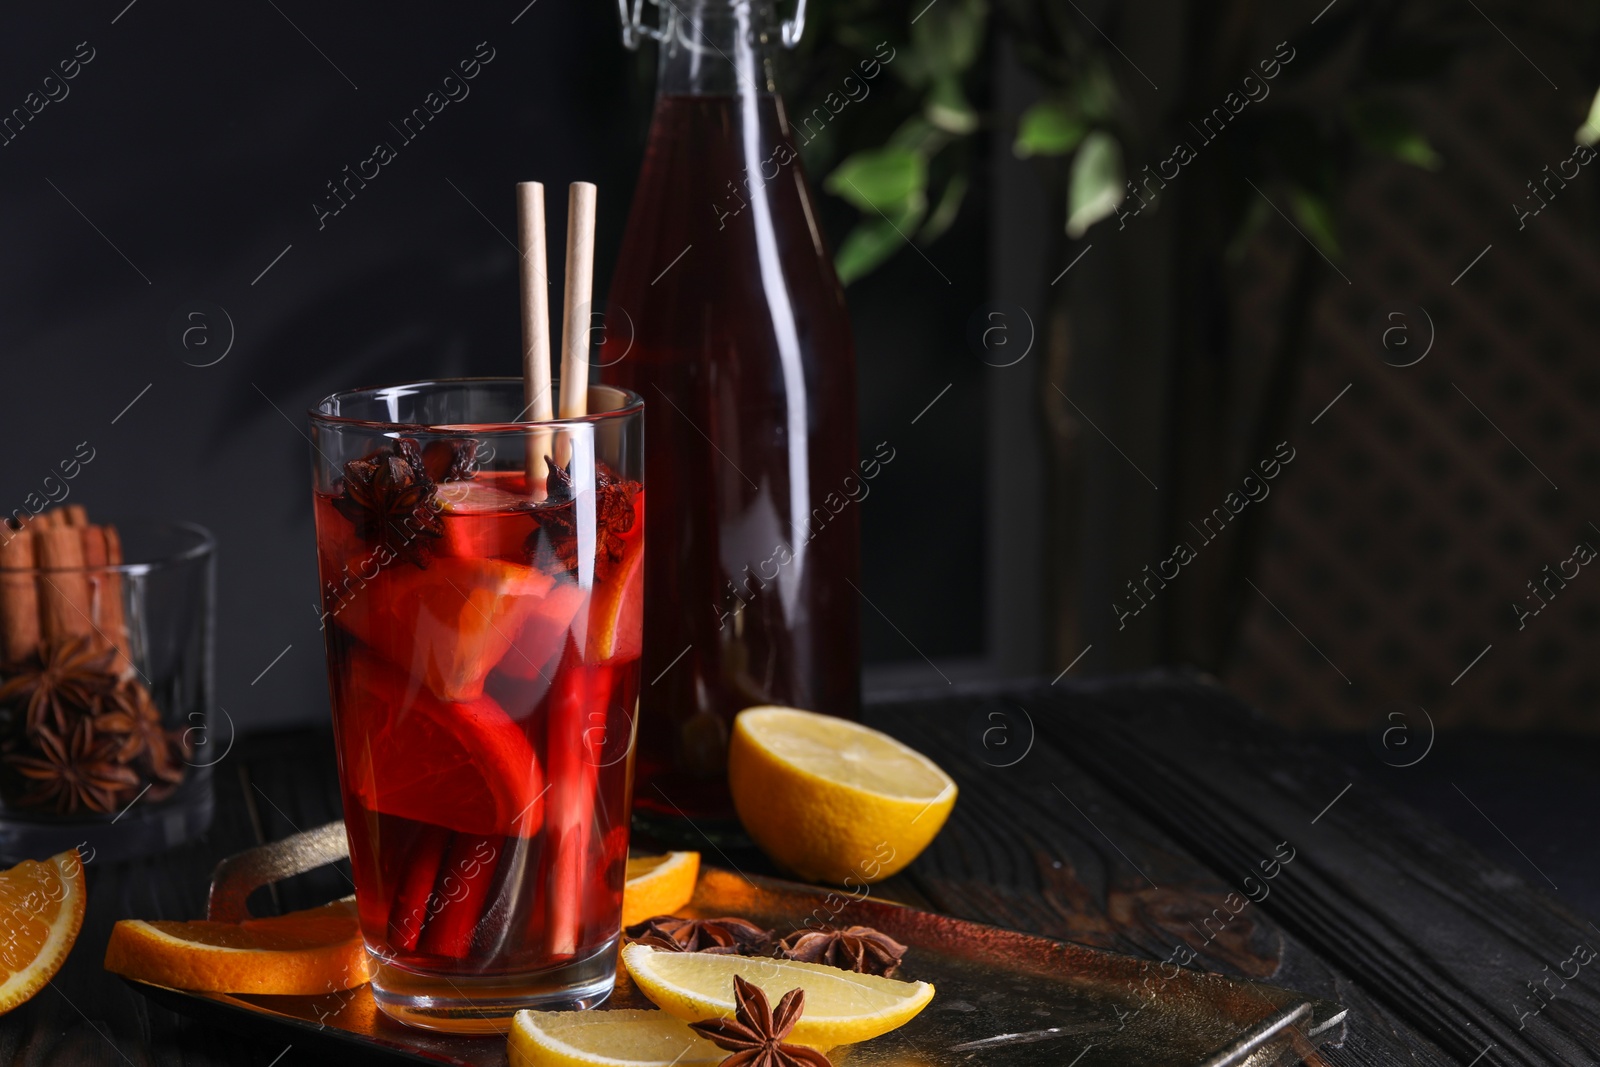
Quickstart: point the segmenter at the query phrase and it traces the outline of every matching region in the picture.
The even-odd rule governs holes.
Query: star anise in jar
[[[53,806],[58,813],[72,814],[82,808],[103,814],[115,811],[120,798],[139,788],[140,778],[133,769],[118,763],[110,746],[97,736],[91,720],[83,717],[67,736],[60,735],[48,724],[41,726],[34,735],[38,756],[15,754],[6,757],[6,762],[29,783],[29,788],[19,800],[19,807]]]
[[[443,536],[443,524],[436,501],[436,484],[425,475],[420,453],[413,442],[402,440],[394,450],[381,450],[344,464],[343,493],[334,499],[333,506],[354,525],[359,538],[384,547],[420,568],[425,567],[432,542]],[[407,443],[418,458],[415,463],[405,455]]]
[[[563,468],[547,456],[547,499],[532,511],[539,528],[527,538],[525,549],[531,561],[545,570],[562,569],[575,576],[579,566],[577,507],[581,498],[589,493],[577,486],[569,467]],[[609,573],[609,568],[623,560],[625,552],[624,538],[636,523],[634,500],[640,488],[639,483],[617,477],[603,464],[596,471],[594,484],[595,532],[594,560],[597,573],[603,576]]]
[[[161,782],[174,785],[183,778],[182,756],[172,734],[164,728],[161,714],[146,688],[135,679],[127,679],[99,701],[98,712],[92,720],[96,731],[113,747],[115,760],[123,764],[137,763],[138,767]]]
[[[25,730],[31,734],[49,722],[60,735],[69,733],[83,714],[89,712],[96,698],[111,691],[118,681],[112,667],[116,654],[114,649],[95,651],[89,637],[83,636],[47,645],[27,661],[12,670],[8,679],[0,688],[0,704],[21,705]]]
[[[804,962],[836,967],[856,972],[888,977],[897,970],[907,949],[905,945],[874,929],[857,925],[842,929],[829,926],[798,931],[780,940],[778,947],[783,958]]]
[[[771,944],[771,932],[741,918],[727,917],[704,919],[686,919],[663,915],[654,917],[628,928],[625,932],[630,940],[668,951],[691,952],[732,955],[765,955]]]
[[[775,1011],[771,1009],[765,993],[757,986],[735,974],[735,1016],[690,1023],[691,1029],[733,1054],[721,1061],[720,1067],[829,1067],[828,1057],[815,1049],[783,1042],[803,1013],[805,994],[803,989],[793,989],[783,995]]]

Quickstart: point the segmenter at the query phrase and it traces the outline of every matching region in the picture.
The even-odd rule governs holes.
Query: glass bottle
[[[746,707],[770,702],[859,718],[859,526],[851,491],[857,481],[855,366],[848,312],[770,67],[777,40],[797,41],[802,14],[781,27],[769,0],[674,0],[662,7],[661,29],[642,32],[660,41],[658,92],[647,149],[610,293],[600,362],[602,380],[639,392],[646,400],[646,463],[653,495],[647,517],[645,639],[635,807],[647,823],[732,820],[726,785],[727,742],[734,714]]]

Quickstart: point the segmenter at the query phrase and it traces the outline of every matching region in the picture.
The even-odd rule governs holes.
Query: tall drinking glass
[[[323,619],[344,812],[362,931],[375,965],[373,996],[383,1012],[410,1025],[463,1032],[503,1031],[518,1008],[591,1006],[605,999],[613,986],[627,848],[643,604],[643,402],[625,389],[591,387],[589,417],[526,423],[521,379],[463,379],[357,390],[329,396],[310,412]]]

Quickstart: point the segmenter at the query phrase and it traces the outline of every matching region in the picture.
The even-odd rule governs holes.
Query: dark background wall
[[[138,514],[185,518],[210,527],[220,539],[218,700],[247,729],[326,715],[303,411],[336,388],[433,376],[515,373],[518,353],[512,183],[536,177],[555,191],[580,178],[601,186],[596,290],[605,292],[632,191],[652,102],[653,57],[623,50],[612,5],[596,3],[314,5],[292,0],[230,5],[113,0],[105,3],[6,10],[0,17],[0,113],[27,106],[30,92],[60,97],[11,127],[0,158],[0,494],[9,513],[85,441],[96,455],[70,489],[100,522]],[[867,594],[885,613],[863,608],[868,659],[924,663],[888,618],[932,657],[983,655],[982,529],[973,532],[965,565],[930,583],[946,562],[946,544],[905,534],[940,517],[937,494],[946,484],[981,485],[983,432],[965,449],[928,447],[974,417],[976,363],[959,342],[967,314],[982,301],[984,231],[975,212],[940,256],[965,295],[905,316],[894,313],[923,263],[898,262],[853,293],[863,354],[862,442],[890,441],[900,456],[865,502]],[[479,73],[410,141],[395,127],[475,55]],[[368,158],[382,140],[396,155],[339,210],[328,188]],[[955,398],[913,426],[910,420],[948,382]],[[564,212],[551,210],[551,247],[564,244]],[[60,63],[78,56],[75,77],[62,81]]]

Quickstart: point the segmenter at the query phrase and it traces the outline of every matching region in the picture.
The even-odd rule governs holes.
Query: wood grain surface
[[[1351,1009],[1348,1039],[1308,1062],[1332,1065],[1587,1064],[1600,1046],[1595,966],[1536,1000],[1527,983],[1543,983],[1579,942],[1600,946],[1600,934],[1512,871],[1499,867],[1355,776],[1345,764],[1263,722],[1222,691],[1185,676],[1156,675],[1079,687],[1020,688],[873,705],[867,720],[926,752],[956,777],[962,793],[945,832],[905,873],[873,889],[880,896],[995,924],[1163,960],[1192,958],[1194,967],[1260,979],[1342,1002]],[[157,1009],[99,967],[110,928],[117,917],[192,918],[202,914],[209,871],[223,855],[337,818],[339,805],[330,736],[320,731],[245,738],[217,771],[217,820],[206,840],[161,856],[119,865],[89,863],[89,915],[62,974],[31,1002],[0,1019],[0,1065],[96,1064],[285,1067],[310,1059],[303,1050],[248,1041]],[[308,906],[351,892],[347,870],[327,868],[257,893],[256,913]],[[707,849],[708,862],[774,874],[758,852]]]

